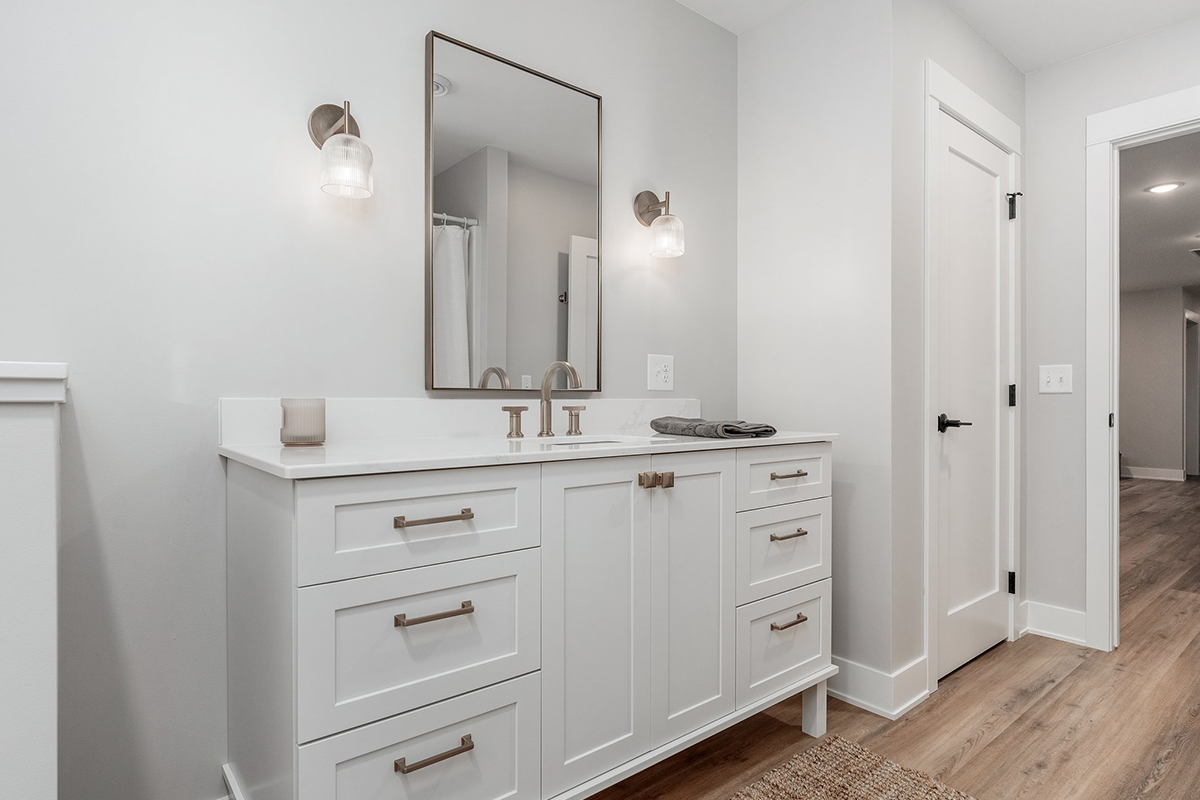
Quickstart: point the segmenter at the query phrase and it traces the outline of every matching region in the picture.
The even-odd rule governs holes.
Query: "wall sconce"
[[[350,113],[350,104],[347,100],[343,106],[324,104],[319,106],[309,115],[308,128],[311,139],[321,151],[321,169],[320,182],[322,190],[335,196],[359,199],[370,197],[373,192],[372,151],[359,137],[359,126]]]
[[[655,257],[677,257],[685,254],[684,224],[675,216],[670,213],[670,193],[666,191],[664,200],[660,202],[656,194],[650,191],[642,191],[635,198],[635,215],[641,224],[651,228],[652,238],[651,255]]]

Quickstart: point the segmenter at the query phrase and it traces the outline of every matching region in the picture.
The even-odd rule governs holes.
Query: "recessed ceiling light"
[[[1148,187],[1144,191],[1158,194],[1167,193],[1175,190],[1185,185],[1181,182],[1169,182]]]
[[[453,91],[454,86],[450,80],[443,76],[435,73],[433,76],[432,84],[434,97],[441,97],[446,95]]]

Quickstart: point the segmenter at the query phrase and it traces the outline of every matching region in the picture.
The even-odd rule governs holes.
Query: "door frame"
[[[931,482],[929,478],[932,461],[930,446],[937,412],[932,406],[931,315],[932,276],[936,268],[932,238],[933,188],[938,144],[940,113],[947,113],[1000,148],[1007,154],[1010,188],[1017,192],[1022,191],[1021,149],[1022,128],[933,61],[925,60],[926,105],[924,169],[923,299],[923,486],[922,510],[925,557],[925,645],[928,692],[936,691],[938,680],[938,557],[936,517],[931,512]],[[1021,213],[1010,228],[1009,267],[1009,383],[1017,383],[1021,370],[1023,223]],[[1021,547],[1019,532],[1024,528],[1018,524],[1020,505],[1020,446],[1023,436],[1021,402],[1012,412],[1008,433],[1008,494],[1000,501],[1008,504],[1009,548],[1007,555],[1010,572],[1019,562]],[[1009,641],[1015,639],[1018,626],[1016,596],[1009,596]],[[1024,585],[1018,580],[1018,592]]]
[[[1200,314],[1185,308],[1184,312],[1183,371],[1184,393],[1183,404],[1184,416],[1183,429],[1184,433],[1183,454],[1184,474],[1185,478],[1200,474],[1200,470],[1194,470],[1192,455],[1197,450],[1193,446],[1193,441],[1200,432],[1200,416],[1191,413],[1193,404],[1197,400],[1195,382],[1200,379],[1196,374],[1200,366]]]
[[[1120,302],[1119,227],[1119,151],[1200,131],[1200,87],[1194,87],[1087,116],[1086,124],[1086,315],[1085,394],[1086,541],[1085,645],[1108,652],[1119,645],[1119,454],[1120,428],[1119,397]]]

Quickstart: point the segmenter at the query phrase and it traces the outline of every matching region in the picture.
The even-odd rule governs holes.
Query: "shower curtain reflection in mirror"
[[[434,365],[436,386],[470,386],[470,373],[468,289],[470,232],[467,228],[449,225],[434,226],[433,237],[433,286]]]

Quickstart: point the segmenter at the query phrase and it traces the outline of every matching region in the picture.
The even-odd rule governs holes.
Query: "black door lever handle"
[[[945,433],[948,428],[955,428],[967,426],[971,426],[972,422],[965,422],[960,420],[948,418],[946,414],[942,412],[937,419],[939,433]]]

